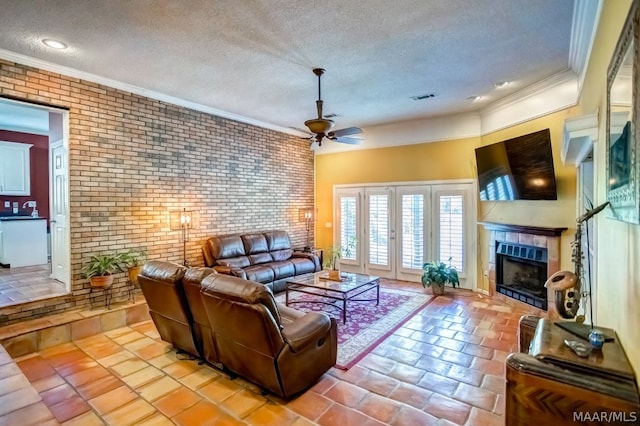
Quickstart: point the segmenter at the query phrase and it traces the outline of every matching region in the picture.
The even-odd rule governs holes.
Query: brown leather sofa
[[[320,271],[321,267],[318,256],[312,253],[296,251],[292,250],[290,240],[286,231],[270,231],[266,232],[238,235],[217,236],[207,239],[203,247],[204,262],[206,266],[214,268],[219,272],[262,283],[268,285],[275,294],[286,289],[286,281],[289,277]]]
[[[189,268],[168,262],[150,261],[143,268],[138,278],[141,289],[147,301],[151,316],[163,341],[169,342],[176,348],[199,357],[220,368],[227,369],[284,398],[288,398],[310,387],[335,364],[337,353],[337,326],[335,320],[323,313],[304,313],[277,303],[267,285],[219,273],[210,268]]]

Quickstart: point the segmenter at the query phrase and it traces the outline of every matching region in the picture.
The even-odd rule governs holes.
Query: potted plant
[[[452,264],[447,265],[443,262],[436,261],[432,262],[428,262],[423,265],[423,273],[421,282],[422,282],[423,287],[432,287],[432,291],[434,295],[444,295],[444,288],[445,284],[449,283],[455,288],[459,283],[459,277],[456,268]],[[451,262],[451,258],[449,258],[449,262]]]
[[[87,263],[86,262],[82,269],[83,275],[90,280],[91,286],[99,288],[105,288],[110,287],[113,282],[113,274],[122,271],[120,264],[120,259],[119,255],[113,254],[92,255]]]
[[[329,279],[336,280],[340,281],[340,277],[339,260],[343,254],[347,257],[351,257],[352,250],[356,247],[356,239],[352,238],[345,246],[334,246],[328,250],[328,255],[324,262],[323,267],[329,270]]]
[[[120,268],[122,270],[127,270],[129,280],[133,285],[137,285],[138,281],[138,276],[146,259],[146,252],[142,250],[129,250],[118,255]]]

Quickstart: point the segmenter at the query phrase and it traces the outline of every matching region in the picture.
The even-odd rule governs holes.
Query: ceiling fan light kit
[[[350,144],[354,144],[359,142],[359,139],[353,138],[348,138],[343,136],[358,134],[362,132],[362,130],[356,127],[338,130],[331,132],[330,131],[334,124],[333,121],[323,117],[323,103],[321,95],[321,77],[325,70],[321,68],[314,68],[313,72],[318,78],[318,99],[316,100],[317,114],[317,118],[308,120],[304,123],[314,135],[312,138],[314,143],[319,147],[325,137],[331,140],[338,142]]]
[[[316,134],[321,133],[325,134],[333,127],[334,123],[332,120],[324,119],[313,119],[305,121],[305,125],[308,127],[311,132]]]

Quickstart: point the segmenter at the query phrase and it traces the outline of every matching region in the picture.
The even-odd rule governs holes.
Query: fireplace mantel
[[[523,225],[506,224],[491,222],[477,222],[484,226],[486,230],[502,231],[538,235],[556,237],[560,236],[568,228],[564,227],[539,227]]]

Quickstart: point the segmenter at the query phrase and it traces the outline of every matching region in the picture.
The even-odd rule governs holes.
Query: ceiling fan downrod
[[[318,100],[316,101],[317,107],[318,119],[322,119],[323,101],[322,102],[321,91],[321,77],[324,73],[326,71],[322,68],[316,68],[312,70],[314,71],[313,72],[318,78]]]

